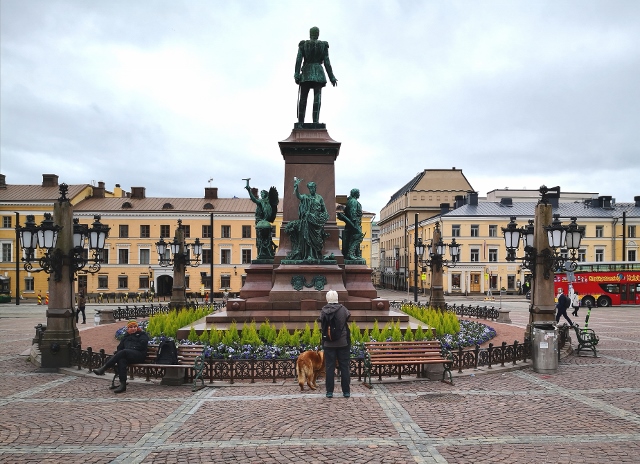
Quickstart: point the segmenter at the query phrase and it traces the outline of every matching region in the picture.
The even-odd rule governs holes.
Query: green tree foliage
[[[302,333],[301,337],[301,341],[304,345],[309,346],[311,345],[312,335],[311,329],[308,323],[306,323],[304,330]]]
[[[217,346],[220,342],[221,338],[220,333],[212,324],[211,329],[209,332],[209,344],[212,346]]]
[[[191,326],[190,331],[188,336],[188,340],[193,343],[197,342],[198,340],[198,336],[195,330],[194,326]]]
[[[311,345],[314,346],[320,346],[321,344],[322,336],[320,326],[317,320],[314,323],[311,340]]]
[[[277,335],[276,340],[275,338],[274,344],[279,347],[285,347],[290,345],[289,341],[290,339],[290,335],[288,329],[287,329],[285,324],[283,323],[280,330]]]
[[[377,320],[375,320],[374,323],[373,327],[371,331],[370,337],[375,341],[379,341],[381,333],[379,328]]]

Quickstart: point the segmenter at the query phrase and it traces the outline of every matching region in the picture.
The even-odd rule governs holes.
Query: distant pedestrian
[[[558,323],[561,316],[565,318],[569,323],[572,327],[574,325],[570,318],[569,318],[567,314],[567,310],[571,304],[571,301],[569,297],[563,293],[561,293],[558,298],[556,306],[557,311],[556,318],[556,323]]]
[[[578,312],[580,305],[580,299],[579,294],[575,291],[571,300],[571,305],[573,309],[572,315],[577,317],[578,316]]]
[[[86,298],[85,294],[83,290],[81,290],[78,295],[77,301],[76,322],[77,324],[79,321],[79,317],[80,313],[82,313],[82,317],[83,321],[82,324],[86,324],[86,315],[85,310],[86,302]]]
[[[343,395],[346,399],[350,397],[350,331],[347,324],[350,316],[349,310],[338,301],[338,294],[334,289],[327,292],[326,298],[328,304],[323,307],[320,317],[321,321],[324,319],[326,325],[334,314],[338,335],[335,339],[323,341],[325,365],[326,389],[326,398],[332,398],[333,396],[336,363],[336,359],[340,370],[341,386]]]

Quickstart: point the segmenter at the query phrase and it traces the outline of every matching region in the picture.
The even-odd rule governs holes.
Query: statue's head
[[[261,197],[264,199],[268,197],[268,192],[265,190],[261,190]]]
[[[350,196],[354,198],[359,198],[360,194],[359,189],[355,188],[350,191]]]
[[[319,36],[319,28],[317,27],[312,27],[310,30],[310,38],[313,40],[317,40]]]
[[[309,182],[307,185],[308,188],[311,193],[314,194],[316,191],[316,183],[314,182]]]

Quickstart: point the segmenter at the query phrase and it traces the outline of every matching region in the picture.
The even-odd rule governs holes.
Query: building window
[[[229,249],[222,249],[221,252],[221,258],[220,263],[223,264],[231,264],[231,250]]]
[[[109,251],[106,247],[100,254],[101,263],[106,264],[108,264],[109,260]]]
[[[516,276],[514,275],[508,275],[507,278],[507,289],[512,290],[514,290],[516,285]]]
[[[99,275],[98,278],[98,288],[101,289],[108,289],[109,285],[108,284],[108,275]]]
[[[190,229],[190,225],[183,225],[182,228],[183,228],[184,238],[190,238],[191,236]]]
[[[460,225],[452,225],[452,236],[455,237],[460,237]]]
[[[33,292],[34,290],[34,278],[32,277],[25,277],[24,281],[25,287],[25,291],[29,292]]]
[[[149,288],[149,277],[148,275],[146,276],[140,276],[139,279],[139,288],[144,290],[148,290]]]
[[[479,249],[475,248],[470,250],[470,261],[473,262],[479,262]]]
[[[77,279],[78,283],[78,290],[80,290],[84,289],[85,292],[85,294],[88,287],[87,280],[87,274],[83,274],[85,275],[78,275]]]
[[[190,287],[190,277],[189,275],[185,275],[185,288],[189,289]]]
[[[600,225],[599,225],[595,227],[595,234],[596,238],[600,238],[604,237],[604,226]]]
[[[227,290],[231,287],[230,282],[230,275],[221,275],[220,282],[221,289],[223,289]]]
[[[497,225],[489,225],[489,237],[497,237],[497,233],[498,227]]]
[[[140,225],[140,237],[143,238],[150,238],[150,226],[148,225]]]
[[[10,216],[3,216],[3,228],[11,228],[12,226],[12,217]]]
[[[221,237],[224,238],[230,238],[231,236],[231,226],[227,225],[222,225],[221,228]]]
[[[628,259],[627,260],[631,262],[635,262],[637,258],[636,251],[637,250],[627,250],[627,255]]]
[[[140,264],[146,264],[146,265],[150,264],[150,250],[148,249],[140,249]]]
[[[202,252],[201,260],[202,264],[211,264],[212,260],[212,250],[210,249],[203,249]]]
[[[118,251],[118,255],[119,259],[118,264],[129,264],[129,250],[127,249],[119,249]]]
[[[121,275],[119,276],[118,277],[118,289],[127,289],[128,287],[128,276],[125,276]]]
[[[252,250],[250,249],[242,249],[242,264],[250,264],[251,262],[252,256],[251,258],[252,252]]]
[[[628,228],[627,233],[628,231],[627,236],[629,238],[635,238],[636,236],[636,226],[634,225],[629,225]]]
[[[168,225],[161,225],[160,228],[160,238],[166,238],[170,237],[170,226]]]
[[[129,226],[127,225],[119,225],[119,237],[122,238],[128,238],[129,236]]]
[[[243,225],[242,228],[242,238],[251,238],[251,226],[245,225]]]
[[[497,262],[498,260],[498,249],[494,248],[490,248],[489,250],[488,259],[489,262]]]
[[[479,235],[479,225],[471,225],[471,232],[470,236],[473,237],[478,237]]]
[[[11,262],[12,260],[12,244],[10,243],[2,243],[1,257],[1,262]]]
[[[604,249],[596,249],[595,252],[595,260],[596,262],[600,262],[604,261]]]
[[[581,262],[586,262],[586,249],[579,249],[578,254],[578,261]]]
[[[213,236],[211,235],[212,227],[209,225],[203,225],[202,228],[202,238],[210,238]]]

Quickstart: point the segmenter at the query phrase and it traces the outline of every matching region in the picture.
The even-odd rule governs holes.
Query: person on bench
[[[117,352],[101,367],[92,371],[97,375],[104,375],[106,370],[117,365],[116,370],[119,376],[120,384],[114,391],[114,393],[121,393],[126,391],[127,371],[128,364],[144,363],[147,353],[149,338],[148,334],[141,329],[134,319],[127,324],[127,333],[123,338],[117,348]]]

